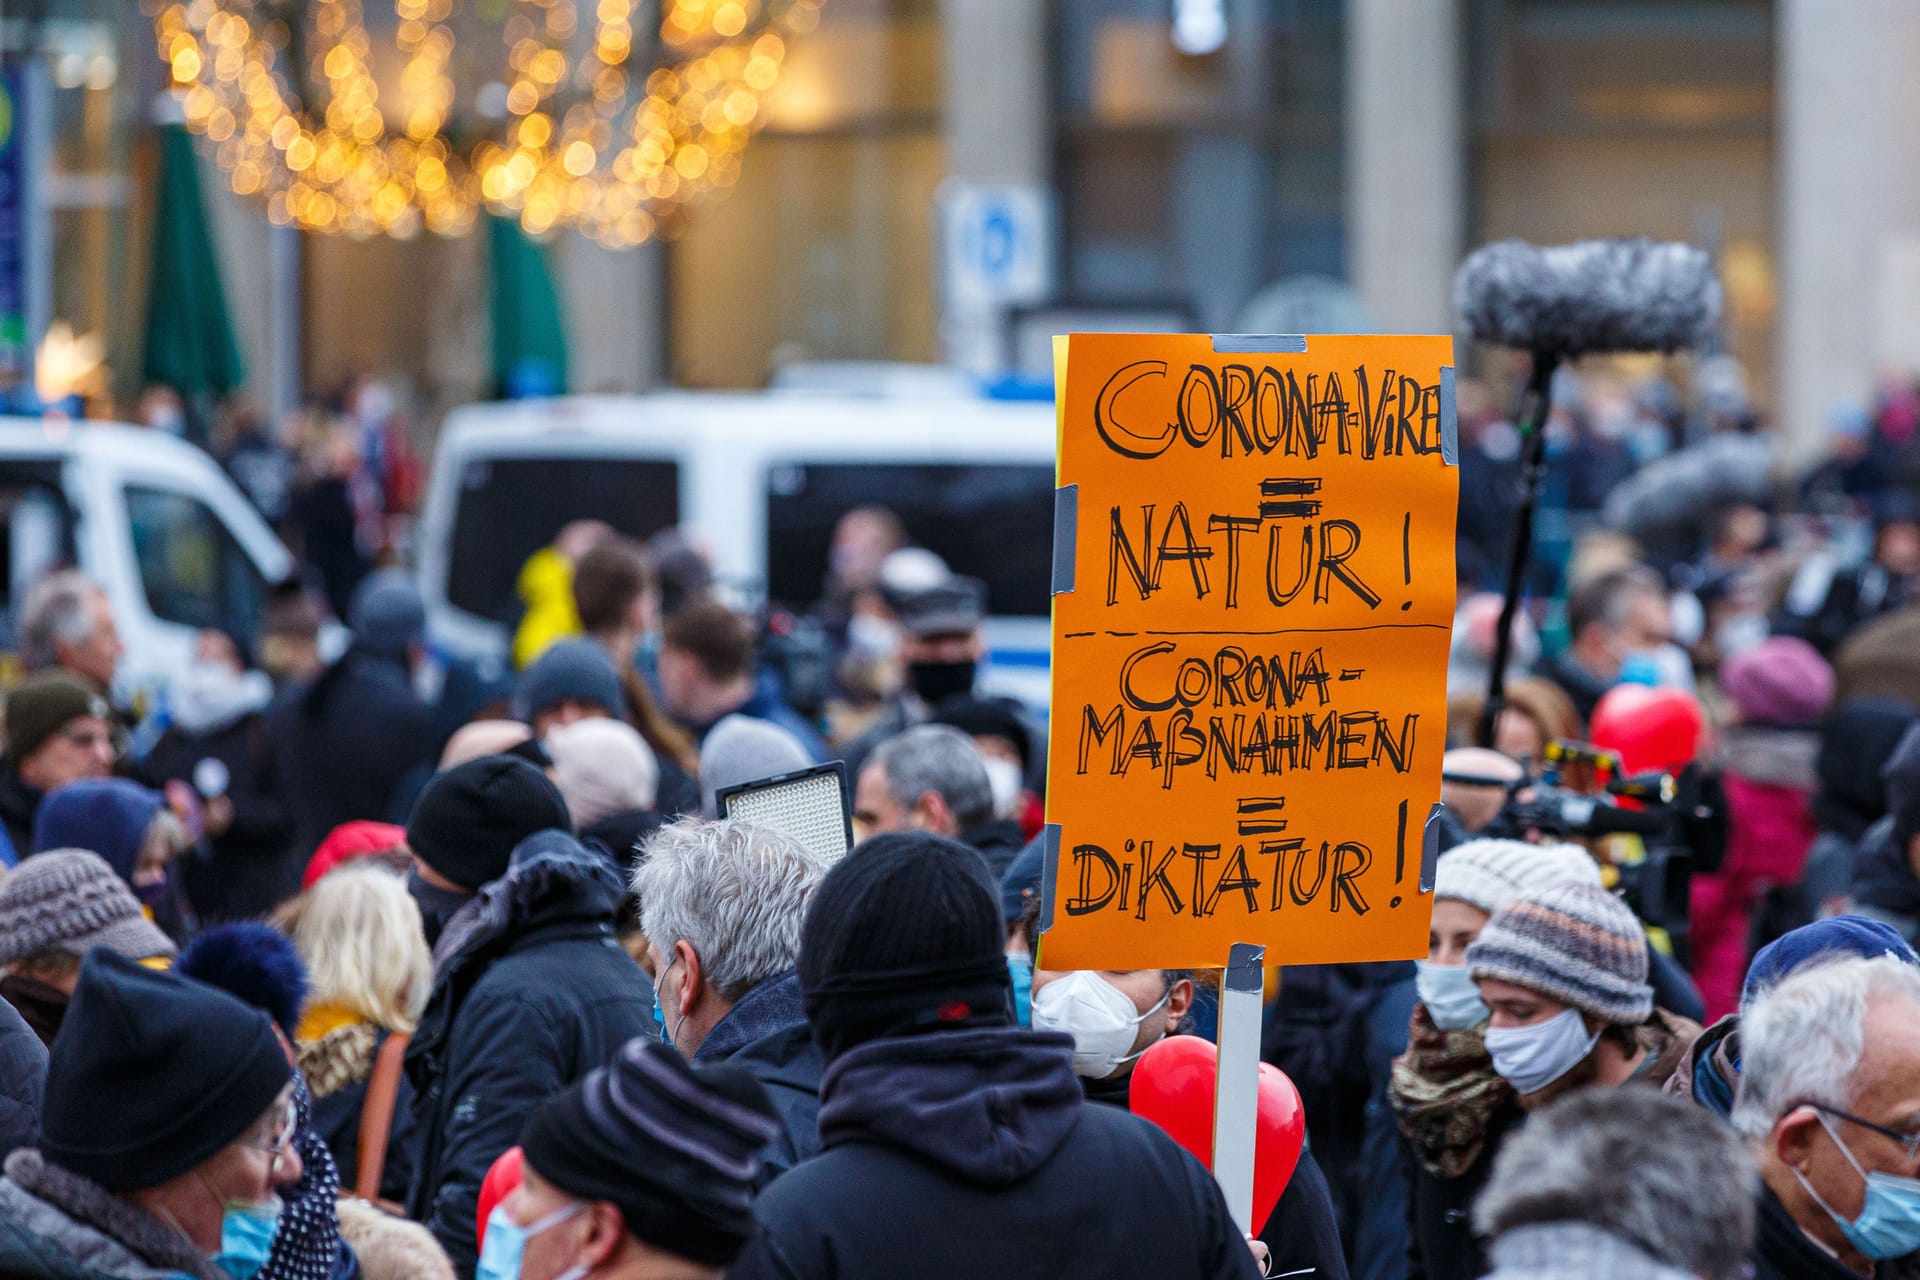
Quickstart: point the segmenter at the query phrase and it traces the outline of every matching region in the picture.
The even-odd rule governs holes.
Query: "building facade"
[[[1022,363],[1021,326],[1108,315],[1231,330],[1298,313],[1301,288],[1340,318],[1404,332],[1449,328],[1448,282],[1464,251],[1511,235],[1546,242],[1631,233],[1692,241],[1716,254],[1729,297],[1721,346],[1745,363],[1793,449],[1816,449],[1835,403],[1864,398],[1883,371],[1920,368],[1920,160],[1900,144],[1916,89],[1905,69],[1920,52],[1919,0],[827,0],[818,28],[795,42],[735,190],[673,242],[614,252],[562,234],[545,247],[567,317],[575,391],[630,391],[661,384],[753,388],[794,360],[938,362],[965,348],[982,315],[960,295],[955,223],[941,214],[958,191],[1015,191],[1042,210],[1043,285],[986,305],[1004,365]],[[256,402],[279,405],[357,374],[393,376],[430,406],[487,394],[483,239],[355,240],[276,231],[203,160],[228,298]],[[149,252],[152,104],[164,80],[144,18],[128,0],[0,0],[0,44],[47,69],[49,267],[39,319],[103,335],[122,404],[131,394]]]

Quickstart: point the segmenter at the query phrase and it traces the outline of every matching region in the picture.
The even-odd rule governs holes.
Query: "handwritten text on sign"
[[[1069,562],[1056,581],[1048,818],[1062,829],[1046,900],[1042,961],[1049,969],[1220,966],[1233,942],[1265,943],[1270,964],[1412,958],[1425,950],[1431,898],[1418,892],[1423,824],[1437,795],[1444,730],[1457,474],[1452,464],[1451,340],[1443,337],[1307,337],[1304,352],[1244,352],[1204,335],[1076,335],[1055,348],[1066,364],[1060,406],[1059,485],[1072,488]]]

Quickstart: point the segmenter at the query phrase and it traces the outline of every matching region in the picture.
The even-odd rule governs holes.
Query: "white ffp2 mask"
[[[1105,1078],[1140,1055],[1131,1051],[1140,1024],[1165,1006],[1171,990],[1144,1014],[1137,1013],[1132,1000],[1095,971],[1076,971],[1041,988],[1032,998],[1031,1021],[1033,1029],[1069,1033],[1074,1039],[1073,1069],[1078,1076],[1094,1079]]]

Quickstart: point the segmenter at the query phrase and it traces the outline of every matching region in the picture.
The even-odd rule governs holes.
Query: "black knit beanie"
[[[172,973],[152,970],[101,948],[85,956],[75,992],[50,1052],[42,1116],[41,1150],[48,1161],[116,1193],[153,1187],[198,1166],[242,1135],[263,1116],[294,1074],[268,1016],[223,991]]]
[[[803,923],[797,973],[813,1035],[828,1060],[868,1040],[964,1026],[1007,1025],[1010,979],[1005,958],[1005,925],[986,865],[976,851],[955,841],[918,832],[881,835],[862,844],[831,869],[813,896]]]
[[[688,1066],[675,1051],[641,1037],[628,1042],[611,1066],[597,1069],[541,1107],[531,1116],[521,1140],[527,1164],[558,1189],[584,1201],[608,1201],[619,1207],[627,1229],[642,1242],[704,1266],[725,1267],[733,1262],[754,1229],[751,1206],[764,1148],[779,1129],[764,1087],[743,1069],[725,1064]]]
[[[436,775],[422,793],[407,824],[407,848],[434,870],[463,889],[476,890],[506,873],[513,849],[529,835],[552,829],[572,831],[564,798],[544,772],[523,760],[505,756],[485,756]]]

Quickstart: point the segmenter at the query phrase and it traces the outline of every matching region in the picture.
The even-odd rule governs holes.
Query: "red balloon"
[[[522,1147],[516,1146],[507,1150],[493,1163],[484,1179],[478,1195],[477,1216],[477,1229],[479,1245],[483,1250],[489,1215],[495,1207],[521,1185],[523,1177],[524,1156]]]
[[[1130,1110],[1156,1124],[1205,1166],[1212,1169],[1214,1112],[1217,1077],[1217,1047],[1209,1041],[1194,1035],[1168,1036],[1146,1050],[1136,1065],[1130,1087]],[[1259,1066],[1253,1217],[1256,1236],[1264,1227],[1296,1167],[1305,1141],[1304,1113],[1297,1089],[1283,1071],[1264,1061]]]
[[[1705,728],[1705,717],[1696,698],[1682,690],[1624,683],[1608,691],[1598,702],[1587,735],[1592,744],[1618,753],[1625,773],[1678,772],[1696,759]]]

